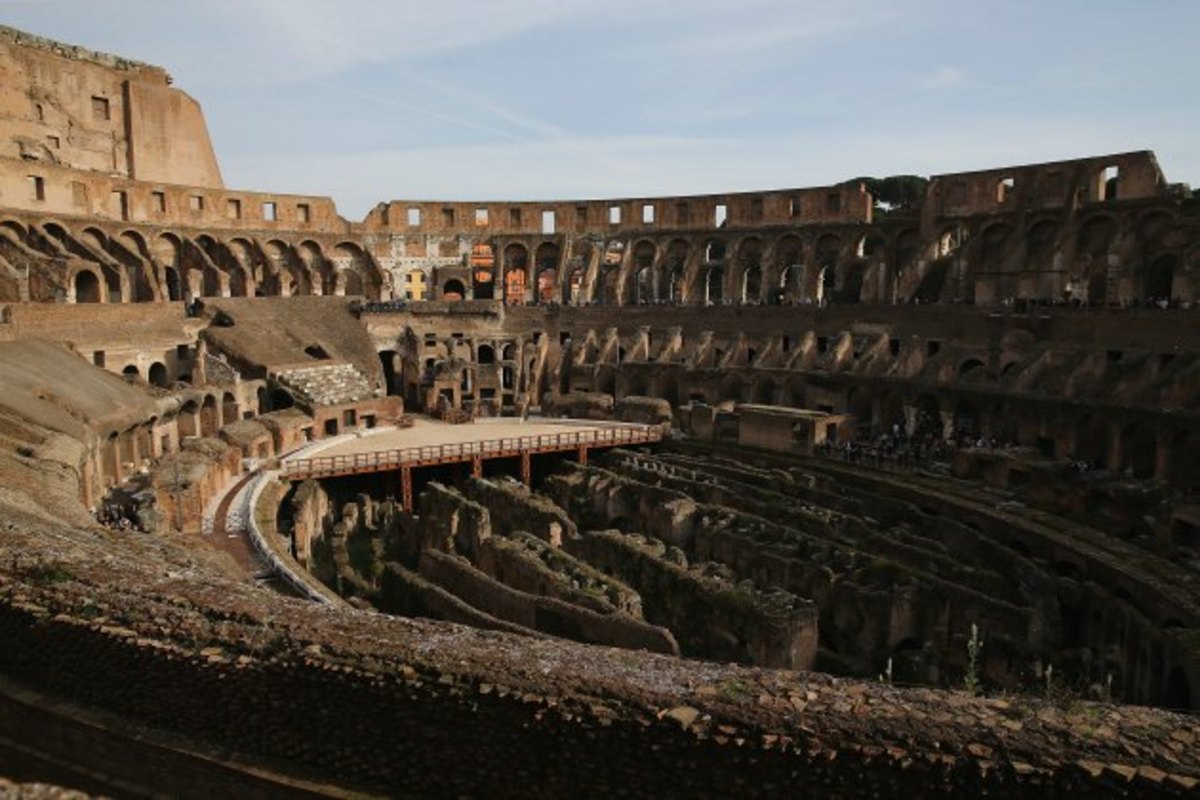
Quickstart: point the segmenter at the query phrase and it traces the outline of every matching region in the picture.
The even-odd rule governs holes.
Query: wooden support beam
[[[481,456],[474,456],[471,461],[472,469],[472,477],[479,478],[483,478],[483,460]]]
[[[526,450],[521,453],[520,467],[521,471],[521,481],[527,486],[531,486],[531,456],[530,452]]]
[[[413,496],[412,467],[407,466],[402,466],[400,471],[401,475],[401,484],[402,506],[405,512],[412,513],[414,509]]]

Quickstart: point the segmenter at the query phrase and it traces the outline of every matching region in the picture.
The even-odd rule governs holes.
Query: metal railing
[[[417,446],[353,454],[300,459],[286,462],[282,467],[282,478],[290,480],[393,470],[401,468],[467,461],[477,458],[498,458],[530,453],[567,451],[583,447],[599,447],[641,444],[662,441],[662,431],[654,427],[639,428],[619,427],[519,437],[506,437],[470,442]]]

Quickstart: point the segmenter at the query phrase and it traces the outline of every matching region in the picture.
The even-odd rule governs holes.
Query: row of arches
[[[1133,214],[1101,209],[1068,223],[1060,213],[1042,212],[1026,221],[1010,216],[947,222],[926,237],[917,227],[839,226],[809,231],[718,233],[703,237],[670,236],[624,240],[589,237],[513,241],[502,237],[472,244],[467,273],[445,277],[437,287],[445,299],[501,299],[509,304],[790,303],[856,303],[935,302],[953,299],[992,304],[1011,298],[1087,300],[1091,303],[1194,299],[1190,266],[1200,255],[1172,212],[1159,208]],[[57,220],[28,223],[0,220],[0,255],[9,263],[49,258],[66,270],[64,285],[36,298],[86,303],[174,301],[217,296],[355,295],[374,300],[396,297],[392,273],[352,239],[326,246],[310,238],[299,242],[238,236],[223,240],[205,232],[191,237],[171,231],[150,234],[131,228],[112,233],[92,224],[72,230]],[[399,294],[424,300],[426,270],[415,269],[403,275],[406,282],[419,272],[421,285]]]
[[[391,279],[364,248],[354,241],[341,241],[327,248],[312,239],[293,244],[280,239],[262,241],[242,236],[224,241],[205,233],[191,238],[168,230],[149,237],[134,229],[112,234],[92,225],[73,232],[57,221],[26,225],[9,219],[0,223],[0,253],[10,260],[42,260],[66,266],[58,299],[79,303],[117,303],[187,301],[195,298],[311,295],[315,294],[361,296],[375,301],[391,295]]]

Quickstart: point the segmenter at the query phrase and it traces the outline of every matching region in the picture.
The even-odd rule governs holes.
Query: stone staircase
[[[343,363],[290,369],[282,372],[276,376],[279,383],[293,392],[297,399],[311,407],[337,405],[365,400],[373,397],[373,390],[367,379],[351,364]]]

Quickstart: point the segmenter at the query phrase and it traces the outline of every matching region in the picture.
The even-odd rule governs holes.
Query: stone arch
[[[473,297],[478,300],[486,300],[495,298],[495,266],[496,260],[493,246],[489,242],[480,241],[473,244],[470,256],[470,262]]]
[[[1141,275],[1139,299],[1152,302],[1162,302],[1169,301],[1175,297],[1174,282],[1178,267],[1178,258],[1173,254],[1163,254],[1155,258]]]
[[[311,281],[313,294],[332,295],[336,293],[336,277],[334,265],[330,260],[326,258],[320,244],[312,240],[304,240],[293,250]]]
[[[383,281],[366,251],[354,242],[340,242],[333,249],[333,260],[336,272],[335,294],[362,296],[371,301],[380,300]]]
[[[646,304],[658,299],[654,278],[654,266],[657,259],[657,247],[651,240],[643,239],[634,244],[633,248],[632,269],[632,278],[629,282],[628,301],[633,304]]]
[[[104,294],[101,281],[91,268],[80,268],[73,278],[72,287],[75,303],[104,303]]]
[[[236,237],[225,243],[231,258],[231,296],[262,296],[266,295],[277,296],[281,294],[283,288],[279,285],[278,274],[272,275],[264,269],[262,261],[256,254],[257,247],[245,237]],[[241,273],[239,277],[232,273]],[[235,287],[235,282],[241,285]]]
[[[477,364],[484,365],[489,365],[495,363],[495,350],[493,346],[486,343],[482,343],[477,346],[475,359]]]
[[[741,242],[737,251],[737,261],[735,274],[735,296],[743,303],[760,301],[762,297],[763,285],[763,241],[756,237],[749,237]]]
[[[723,297],[725,268],[719,264],[713,264],[708,266],[704,274],[703,297],[705,304],[714,304],[723,302]]]
[[[802,240],[797,236],[789,234],[780,238],[775,247],[775,276],[772,302],[787,304],[798,302],[804,299],[804,249]]]
[[[571,268],[563,285],[563,304],[580,305],[584,302],[586,270],[582,265],[576,265]]]
[[[981,374],[986,373],[986,366],[984,362],[978,358],[974,357],[970,357],[962,361],[957,370],[957,374],[960,379],[970,376],[978,371]]]
[[[659,298],[677,303],[684,301],[683,292],[689,255],[691,250],[689,243],[685,239],[675,238],[667,246],[662,263],[662,277],[659,284]]]
[[[557,284],[560,249],[556,243],[550,242],[544,242],[537,247],[535,254],[536,303],[543,304],[555,301],[557,294]]]
[[[235,395],[231,392],[223,392],[221,403],[221,416],[223,425],[228,425],[239,420],[239,410],[237,401]]]
[[[704,241],[703,257],[704,261],[708,263],[722,262],[726,260],[728,244],[724,239],[717,237],[710,237]]]
[[[527,274],[529,263],[529,251],[523,244],[513,242],[503,249],[503,266],[504,300],[507,305],[521,305],[525,304]]]
[[[154,362],[151,366],[148,372],[148,380],[151,385],[161,388],[166,388],[169,384],[169,376],[167,368],[162,362]]]
[[[220,416],[217,399],[214,395],[208,394],[204,399],[200,406],[200,435],[204,437],[214,437],[218,432],[220,425]]]
[[[463,281],[456,278],[448,279],[443,285],[442,288],[441,298],[445,300],[454,301],[460,301],[466,298],[466,290]]]
[[[277,239],[271,239],[262,247],[265,260],[263,269],[264,277],[272,288],[271,292],[283,296],[306,296],[314,294],[313,276],[305,264],[295,253],[289,244]]]
[[[855,253],[856,257],[866,259],[878,258],[883,257],[886,247],[886,241],[883,235],[877,231],[868,231],[860,236],[857,241],[855,248]]]

